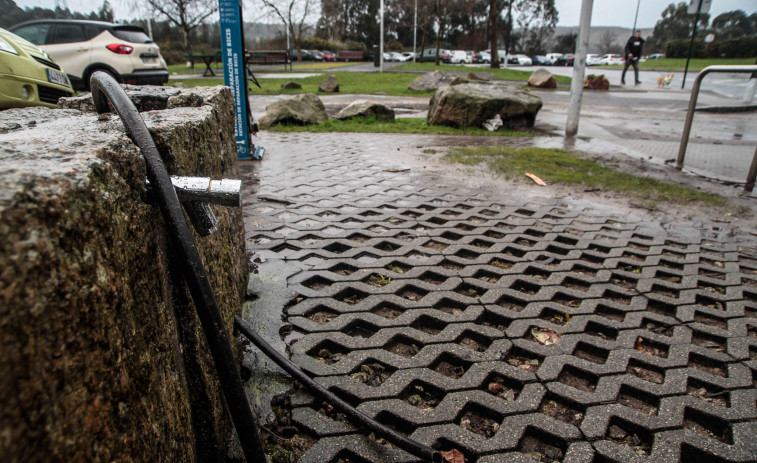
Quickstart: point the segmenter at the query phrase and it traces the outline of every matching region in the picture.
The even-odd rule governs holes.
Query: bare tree
[[[298,60],[302,60],[300,46],[301,40],[306,26],[306,22],[314,12],[315,0],[261,0],[262,4],[274,15],[282,21],[287,29],[290,36],[293,40],[295,49],[297,53]]]
[[[167,19],[171,23],[177,26],[182,30],[183,38],[183,42],[185,53],[191,54],[189,37],[191,32],[203,23],[206,19],[217,11],[217,0],[147,0],[149,6]]]
[[[600,48],[603,54],[615,53],[618,52],[619,46],[617,43],[617,34],[611,30],[607,29],[600,35],[599,42]]]

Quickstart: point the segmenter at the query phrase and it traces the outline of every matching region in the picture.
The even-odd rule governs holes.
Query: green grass
[[[647,61],[639,63],[639,68],[643,70],[676,71],[684,72],[686,64],[686,58],[666,58],[664,59]],[[732,59],[692,59],[689,64],[689,71],[700,71],[708,66],[717,65],[747,65],[754,64],[754,58],[736,58]],[[598,68],[623,69],[624,65],[614,65],[612,66],[595,66]]]
[[[321,133],[336,132],[359,133],[392,133],[415,134],[460,135],[512,136],[525,137],[535,136],[531,133],[515,131],[501,131],[493,132],[480,128],[457,128],[435,125],[428,125],[425,119],[419,118],[398,118],[393,122],[380,122],[372,118],[355,119],[344,121],[330,119],[320,124],[304,126],[284,125],[277,125],[267,128],[267,130],[277,132],[312,132]]]
[[[487,75],[498,79],[527,82],[533,71],[524,71],[511,68],[506,68],[494,69],[490,67],[469,67],[461,65],[441,64],[437,66],[432,63],[407,63],[392,68],[392,71],[408,71],[412,70],[423,71],[431,71],[438,70],[445,71],[470,72],[479,75]],[[572,78],[565,76],[560,76],[554,75],[558,83],[570,83]]]
[[[398,96],[431,96],[434,92],[421,92],[409,90],[408,85],[419,75],[408,73],[365,73],[335,72],[340,88],[339,93],[346,94],[372,94],[377,93]],[[290,78],[258,79],[261,85],[262,90],[252,84],[251,95],[257,95],[262,94],[267,95],[309,93],[318,93],[318,85],[325,80],[325,72],[310,77],[294,79]],[[182,82],[188,87],[223,85],[223,77],[207,79],[171,79],[170,83],[177,82]],[[282,90],[280,85],[293,80],[303,86],[302,90]]]
[[[572,185],[618,192],[643,201],[651,207],[658,201],[681,203],[700,202],[710,206],[721,207],[727,206],[728,202],[722,197],[685,187],[648,178],[640,177],[608,168],[599,163],[562,150],[537,148],[517,148],[502,146],[497,147],[451,148],[445,156],[446,161],[468,165],[486,164],[491,170],[507,179],[531,182],[524,174],[529,172],[541,177],[548,185]]]

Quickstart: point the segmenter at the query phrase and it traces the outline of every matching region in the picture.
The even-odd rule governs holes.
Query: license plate
[[[48,82],[54,83],[68,87],[69,83],[66,75],[62,72],[47,68]]]
[[[148,58],[142,58],[144,64],[157,64],[158,62],[158,58],[150,57],[146,57]]]

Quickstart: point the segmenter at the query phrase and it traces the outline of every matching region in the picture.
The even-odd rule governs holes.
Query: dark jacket
[[[627,59],[629,53],[633,53],[633,58],[637,59],[641,56],[642,52],[642,48],[645,41],[642,37],[636,38],[634,34],[634,36],[630,37],[626,44],[624,52]]]

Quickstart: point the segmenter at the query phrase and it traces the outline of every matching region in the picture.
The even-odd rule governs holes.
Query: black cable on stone
[[[226,329],[205,268],[168,172],[143,119],[129,97],[112,76],[102,72],[95,72],[90,80],[93,102],[98,113],[109,112],[108,100],[124,123],[127,134],[140,149],[145,160],[148,179],[181,263],[181,268],[195,305],[218,375],[222,390],[246,459],[249,463],[266,463],[266,458],[264,453],[257,423],[250,409],[230,342],[230,337]]]

